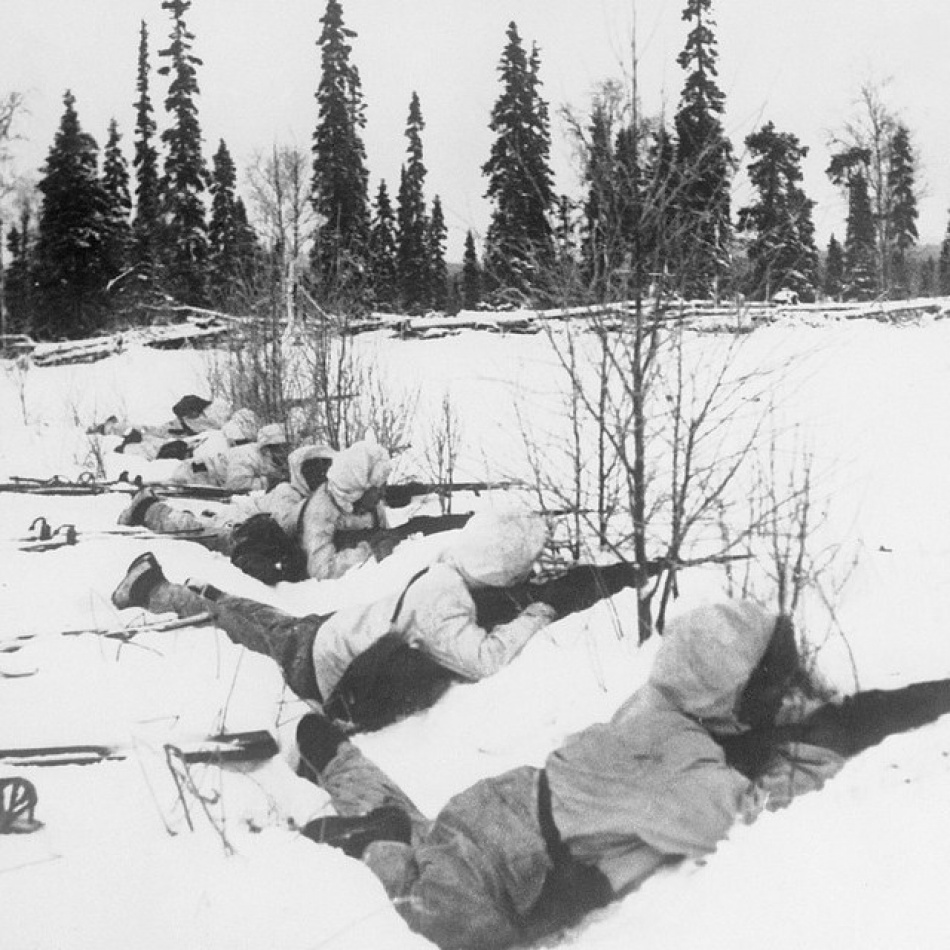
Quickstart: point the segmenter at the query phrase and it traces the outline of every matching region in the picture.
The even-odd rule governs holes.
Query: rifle
[[[508,587],[475,588],[470,592],[476,605],[479,625],[486,629],[513,621],[529,604],[537,602],[557,603],[559,616],[588,609],[600,600],[610,597],[628,587],[641,587],[655,571],[649,565],[645,571],[633,564],[619,562],[602,567],[594,565],[574,565],[559,575],[545,580],[530,580]]]
[[[418,481],[411,481],[385,486],[384,499],[387,506],[397,508],[406,506],[413,498],[432,494],[447,495],[459,492],[471,492],[479,496],[482,492],[528,487],[526,483],[518,480],[492,482],[480,481],[445,483],[426,483]]]
[[[190,540],[200,543],[216,538],[216,534],[200,528],[165,532],[158,535],[144,527],[117,527],[113,529],[84,530],[78,529],[72,524],[64,524],[52,530],[45,518],[41,516],[33,521],[30,530],[34,535],[17,538],[0,540],[16,543],[20,551],[37,553],[75,545],[80,541],[113,537],[152,540],[158,537],[165,539]]]
[[[532,602],[549,602],[558,604],[559,616],[584,610],[628,587],[642,587],[651,579],[672,568],[681,569],[706,563],[718,563],[745,558],[751,555],[719,555],[685,560],[673,560],[662,557],[649,560],[643,567],[632,563],[618,562],[607,566],[585,565],[573,565],[558,575],[542,580],[529,580],[507,588],[478,588],[471,591],[477,610],[479,624],[486,629],[509,622]]]
[[[49,495],[97,495],[109,491],[114,483],[108,482],[102,483],[96,482],[91,473],[84,473],[74,480],[66,480],[57,475],[47,479],[31,477],[11,476],[11,481],[4,483],[0,483],[0,492],[10,492]]]
[[[381,541],[389,540],[396,544],[416,534],[426,535],[462,528],[472,516],[472,513],[435,516],[417,516],[396,527],[381,529],[338,529],[334,535],[334,545],[339,549],[355,547],[364,542],[372,545]]]
[[[186,763],[200,763],[249,762],[271,758],[279,752],[277,742],[268,730],[257,730],[248,732],[223,733],[204,738],[175,743],[165,743],[165,747],[177,750]],[[137,747],[134,743],[124,744],[72,744],[0,749],[0,761],[8,765],[21,767],[32,766],[79,765],[128,759],[134,755]]]
[[[98,481],[89,472],[83,473],[74,480],[69,480],[56,476],[46,479],[12,476],[10,482],[0,483],[0,492],[10,492],[30,494],[70,496],[97,495],[109,492],[135,493],[144,487],[149,487],[166,496],[190,498],[201,500],[229,501],[233,496],[240,493],[210,485],[166,482],[144,483],[140,477],[130,481],[127,477],[109,481]]]

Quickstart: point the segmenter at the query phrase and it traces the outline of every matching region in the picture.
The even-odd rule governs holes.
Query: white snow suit
[[[289,457],[290,480],[279,484],[268,492],[234,499],[231,503],[216,511],[203,511],[196,513],[190,510],[175,507],[163,501],[156,502],[147,509],[144,516],[145,526],[156,533],[173,533],[185,531],[200,532],[202,536],[201,543],[213,550],[229,553],[232,529],[256,514],[269,514],[289,537],[294,538],[297,532],[300,510],[311,493],[302,473],[302,466],[308,459],[332,457],[333,451],[324,446],[307,445],[294,450]]]
[[[393,633],[428,654],[441,665],[464,679],[477,680],[492,675],[510,662],[536,632],[553,620],[556,612],[546,604],[531,603],[512,621],[487,631],[479,625],[470,587],[482,586],[505,587],[524,579],[540,554],[546,539],[546,528],[538,516],[519,514],[499,515],[487,512],[474,515],[438,562],[432,565],[405,590],[400,609],[392,619],[402,590],[363,606],[345,607],[328,618],[314,643],[313,660],[321,695],[328,698],[351,662],[387,633]]]
[[[368,490],[384,488],[390,472],[390,458],[383,448],[371,442],[358,442],[336,455],[327,475],[327,482],[314,492],[301,514],[298,535],[300,545],[307,559],[308,576],[317,579],[334,579],[342,576],[352,568],[373,559],[372,547],[365,541],[351,548],[337,549],[334,540],[337,530],[383,529],[389,526],[382,502],[366,513],[355,512],[353,507]]]
[[[769,642],[775,619],[753,604],[731,603],[693,612],[669,624],[648,682],[631,697],[609,723],[594,725],[572,737],[548,757],[544,770],[522,767],[479,782],[451,799],[432,823],[420,822],[417,810],[406,808],[415,823],[412,845],[378,841],[367,847],[362,859],[377,873],[408,925],[443,948],[499,948],[527,940],[556,926],[557,902],[549,899],[551,889],[570,896],[572,879],[596,882],[588,907],[635,887],[667,861],[710,853],[738,818],[785,802],[769,799],[760,786],[729,766],[712,733],[744,728],[733,716],[742,690]],[[341,814],[358,814],[384,803],[397,803],[405,795],[349,742],[344,742],[319,777]],[[788,747],[784,778],[805,763],[806,769],[795,777],[795,792],[818,787],[841,766],[842,758],[827,749]],[[777,765],[766,780],[776,784],[781,778]]]

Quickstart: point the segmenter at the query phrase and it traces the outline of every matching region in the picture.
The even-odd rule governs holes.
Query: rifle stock
[[[334,534],[334,544],[339,549],[355,547],[364,542],[371,545],[383,540],[389,540],[398,543],[416,534],[428,535],[460,528],[470,519],[471,513],[434,516],[419,516],[410,519],[402,525],[384,529],[341,529]]]

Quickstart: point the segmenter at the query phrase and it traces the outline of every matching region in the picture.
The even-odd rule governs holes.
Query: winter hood
[[[286,427],[278,423],[273,423],[262,426],[257,434],[258,445],[262,447],[286,444],[288,441]]]
[[[382,447],[374,442],[360,441],[339,452],[335,457],[327,475],[327,487],[335,502],[346,512],[352,512],[354,505],[366,491],[372,488],[381,488],[386,485],[391,469],[391,461],[388,452]]]
[[[304,463],[311,459],[333,459],[337,454],[335,450],[324,444],[303,445],[291,452],[288,458],[289,478],[291,486],[303,495],[312,494],[303,472]]]
[[[743,691],[753,671],[765,653],[775,628],[778,616],[749,601],[729,601],[693,610],[670,622],[666,629],[649,678],[649,683],[663,694],[684,713],[700,721],[711,731],[725,734],[741,732],[746,727],[735,718]]]
[[[546,524],[539,515],[529,512],[497,512],[486,511],[476,513],[460,531],[457,538],[443,554],[442,560],[455,568],[469,585],[502,587],[510,585],[525,578],[544,548],[548,535]]]
[[[251,409],[243,408],[234,413],[222,429],[223,434],[230,444],[234,444],[252,441],[258,437],[259,423],[256,415]]]

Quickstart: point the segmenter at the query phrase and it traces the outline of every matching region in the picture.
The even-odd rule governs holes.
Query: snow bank
[[[264,587],[236,571],[226,559],[184,542],[101,537],[58,551],[30,555],[0,541],[0,638],[32,632],[34,639],[15,656],[21,677],[0,679],[0,745],[115,740],[133,751],[127,761],[18,770],[37,784],[42,833],[0,839],[0,902],[4,945],[20,950],[177,950],[414,947],[427,944],[406,929],[371,874],[357,862],[301,839],[295,828],[328,808],[324,793],[294,775],[293,727],[306,707],[286,692],[273,665],[205,627],[139,635],[128,643],[89,636],[61,637],[62,629],[136,624],[140,611],[115,612],[108,597],[134,555],[153,549],[173,580],[198,577],[304,615],[396,588],[432,556],[439,539],[406,543],[391,560],[332,582]],[[787,366],[773,381],[777,424],[795,428],[813,452],[821,518],[817,537],[847,554],[826,576],[824,592],[833,607],[810,632],[823,674],[842,689],[898,686],[914,680],[950,676],[948,496],[943,483],[950,454],[950,326],[944,320],[915,328],[855,320],[818,328],[775,324],[745,336],[735,367]],[[944,890],[950,875],[950,716],[912,734],[890,739],[854,760],[825,790],[734,832],[706,862],[671,868],[628,897],[542,945],[595,949],[719,947],[946,947],[950,937]],[[434,709],[357,741],[431,815],[469,782],[524,762],[537,763],[568,733],[609,715],[646,676],[656,643],[636,647],[633,597],[626,594],[548,627],[505,672],[478,684],[454,687]],[[557,360],[545,335],[506,337],[464,331],[448,339],[404,343],[371,333],[355,339],[403,386],[420,386],[417,431],[406,464],[417,458],[446,391],[460,410],[466,452],[460,478],[509,477],[524,472],[521,425],[556,428]],[[163,422],[180,394],[206,391],[211,354],[133,349],[98,363],[0,374],[0,473],[71,476],[88,465],[85,426],[113,412],[145,422]],[[163,745],[221,729],[270,729],[281,739],[282,755],[266,764],[241,768],[191,767],[195,792],[180,794],[165,760]],[[0,494],[0,523],[5,540],[22,534],[37,514],[90,531],[113,526],[125,495],[70,498]],[[707,570],[685,573],[677,612],[721,595],[721,576]],[[704,333],[688,340],[690,359],[699,363],[725,341]]]

